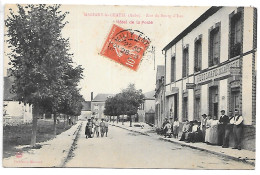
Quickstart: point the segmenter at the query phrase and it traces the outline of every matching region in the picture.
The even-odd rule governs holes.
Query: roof
[[[179,41],[190,32],[195,28],[201,24],[203,22],[209,17],[215,13],[221,8],[223,7],[221,6],[214,6],[210,8],[205,12],[190,25],[184,30],[176,37],[167,45],[163,48],[163,50],[167,50]]]
[[[157,67],[156,80],[161,79],[162,76],[164,76],[165,70],[165,66],[163,65],[158,65]]]
[[[16,94],[10,92],[10,91],[12,87],[13,81],[11,77],[4,77],[4,89],[3,100],[6,101],[10,101],[15,100]]]
[[[115,95],[113,94],[97,94],[93,100],[91,101],[94,102],[105,102],[108,97],[113,96]]]
[[[85,101],[83,102],[82,103],[83,106],[82,111],[91,111],[91,101]]]
[[[152,91],[144,93],[145,98],[146,100],[150,99],[151,100],[155,99],[154,94],[155,96],[155,91]]]

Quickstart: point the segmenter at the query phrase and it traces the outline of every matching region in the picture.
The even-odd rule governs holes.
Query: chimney
[[[91,102],[93,99],[93,92],[91,92]]]

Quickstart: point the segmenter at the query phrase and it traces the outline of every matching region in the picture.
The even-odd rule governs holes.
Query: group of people
[[[108,121],[107,121],[103,118],[102,117],[101,122],[97,119],[99,118],[95,118],[95,121],[93,116],[92,118],[91,116],[91,119],[88,119],[85,129],[85,132],[86,138],[93,138],[96,134],[96,138],[97,136],[98,138],[100,133],[102,138],[103,137],[106,136],[107,138],[108,128]]]
[[[182,128],[182,132],[181,136],[180,141],[193,142],[204,142],[208,144],[217,145],[221,146],[224,148],[229,148],[229,138],[231,133],[233,132],[234,141],[234,145],[233,149],[241,150],[241,143],[243,124],[243,118],[240,114],[239,116],[239,112],[236,108],[234,116],[230,111],[229,116],[225,115],[225,110],[221,110],[221,115],[219,119],[215,116],[213,118],[209,115],[203,114],[200,122],[196,120],[192,121],[186,120]],[[165,137],[171,137],[171,133],[175,138],[178,138],[179,128],[179,123],[177,117],[173,123],[167,119],[163,124],[163,126]]]
[[[173,122],[173,118],[170,118],[170,122],[167,117],[165,121],[163,124],[163,128],[165,137],[170,137],[174,136],[172,137],[176,138],[178,137],[179,129],[179,123],[178,118],[175,118]]]

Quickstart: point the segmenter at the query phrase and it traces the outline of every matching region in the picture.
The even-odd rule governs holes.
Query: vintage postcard
[[[74,167],[97,168],[158,168],[181,169],[255,169],[256,101],[257,19],[257,9],[253,7],[233,6],[144,6],[96,5],[36,4],[5,4],[4,13],[4,81],[3,106],[3,167]]]

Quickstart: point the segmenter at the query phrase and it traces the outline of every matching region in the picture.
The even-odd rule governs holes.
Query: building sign
[[[236,60],[231,62],[216,68],[200,74],[195,77],[195,84],[198,84],[206,82],[212,80],[220,78],[226,76],[230,75],[231,73],[230,69],[235,67],[239,67],[239,60]]]
[[[194,89],[195,88],[195,84],[193,83],[186,83],[186,89]]]

